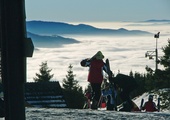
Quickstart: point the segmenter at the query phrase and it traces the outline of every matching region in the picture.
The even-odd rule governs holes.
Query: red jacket
[[[152,101],[147,101],[144,105],[143,110],[146,110],[148,112],[152,112],[157,111],[156,106],[156,104]]]
[[[103,79],[103,70],[104,64],[103,60],[99,60],[95,59],[96,60],[91,61],[89,70],[88,81],[91,83],[102,83]]]

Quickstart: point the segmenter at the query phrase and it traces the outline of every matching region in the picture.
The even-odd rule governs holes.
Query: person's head
[[[153,101],[153,95],[149,95],[148,99],[149,101]]]
[[[99,60],[101,60],[105,57],[104,56],[101,51],[99,51],[95,54],[95,58]]]

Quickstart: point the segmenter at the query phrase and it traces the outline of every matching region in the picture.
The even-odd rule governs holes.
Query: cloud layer
[[[135,72],[136,71],[141,73],[145,72],[145,66],[147,65],[154,69],[154,60],[148,60],[145,56],[145,52],[149,50],[155,50],[155,39],[151,37],[142,37],[138,38],[134,37],[122,38],[113,38],[115,37],[108,38],[102,37],[104,38],[95,38],[97,37],[91,38],[85,38],[81,37],[83,38],[77,38],[75,39],[79,39],[82,43],[67,45],[63,47],[59,48],[39,48],[39,50],[35,50],[32,58],[28,58],[27,60],[27,64],[28,76],[27,74],[28,81],[32,81],[33,77],[35,77],[35,73],[39,72],[39,70],[41,62],[47,61],[49,68],[51,68],[54,75],[54,80],[62,81],[65,76],[67,73],[68,68],[69,64],[73,64],[73,71],[76,75],[75,79],[77,79],[83,87],[85,83],[86,85],[86,81],[88,70],[88,68],[84,68],[80,66],[80,61],[85,58],[89,58],[93,56],[98,50],[102,51],[105,57],[104,61],[107,57],[110,61],[111,67],[112,72],[116,74],[117,74],[118,70],[122,73],[128,74],[131,70]],[[167,43],[167,39],[165,38],[160,38],[162,39],[159,43],[159,52],[161,55],[162,49],[161,51],[161,47],[166,45]]]
[[[32,58],[28,58],[27,61],[27,81],[29,82],[33,81],[33,77],[35,77],[35,73],[39,73],[39,70],[41,62],[47,61],[48,67],[52,70],[51,74],[54,74],[53,80],[59,81],[61,85],[63,79],[67,74],[67,72],[69,64],[73,64],[73,72],[76,76],[75,79],[78,80],[80,85],[84,87],[87,86],[88,82],[87,83],[88,68],[80,66],[80,61],[85,58],[89,58],[93,56],[98,50],[102,51],[105,57],[104,60],[107,58],[110,60],[111,68],[112,72],[116,74],[118,73],[118,69],[121,73],[125,74],[129,74],[130,71],[143,73],[147,72],[145,70],[146,65],[147,65],[152,68],[155,69],[155,62],[154,60],[150,60],[147,58],[145,58],[145,55],[146,51],[154,51],[155,49],[156,40],[153,36],[127,37],[107,37],[87,36],[67,36],[65,37],[70,37],[76,39],[80,41],[80,43],[65,45],[63,47],[55,48],[38,48],[38,50],[35,50]],[[158,48],[159,56],[163,55],[161,48],[168,44],[167,39],[168,41],[168,35],[164,36],[159,35],[161,36],[158,40]],[[151,29],[152,25],[150,28],[147,29]],[[155,29],[153,29],[154,33]],[[157,67],[161,68],[161,66]]]

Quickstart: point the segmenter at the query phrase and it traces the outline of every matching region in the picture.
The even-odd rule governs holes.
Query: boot
[[[98,101],[96,101],[95,99],[93,100],[92,101],[91,109],[97,109],[98,107]]]

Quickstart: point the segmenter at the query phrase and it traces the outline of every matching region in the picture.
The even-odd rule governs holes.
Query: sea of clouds
[[[62,86],[62,80],[66,77],[69,65],[72,64],[73,68],[73,74],[76,74],[75,79],[78,80],[80,86],[84,88],[88,85],[87,79],[88,71],[88,67],[80,67],[80,61],[85,58],[89,58],[93,56],[97,51],[102,51],[105,57],[104,62],[107,57],[110,61],[111,69],[115,76],[119,71],[124,74],[129,74],[130,71],[142,73],[146,73],[145,67],[147,65],[153,69],[155,69],[155,60],[150,60],[147,58],[145,58],[145,53],[148,51],[155,51],[156,45],[156,39],[152,36],[131,36],[126,37],[102,36],[71,36],[67,35],[66,37],[71,37],[81,42],[79,43],[65,45],[61,47],[57,48],[36,48],[34,51],[33,57],[27,59],[27,82],[32,82],[34,76],[35,78],[35,73],[39,73],[39,70],[41,63],[47,61],[48,67],[52,69],[51,74],[54,74],[53,81],[59,81]],[[124,23],[120,24],[119,22],[119,28],[123,27],[130,30],[144,30],[155,34],[160,31],[161,32],[160,37],[158,40],[158,52],[159,56],[163,55],[162,51],[162,47],[168,44],[167,40],[170,38],[170,26],[164,25],[158,25],[148,24],[130,23]],[[162,68],[160,65],[158,68]],[[115,26],[115,22],[113,25]],[[98,27],[102,27],[96,25]],[[105,28],[107,27],[109,26],[105,26]],[[102,24],[97,24],[100,25]]]

